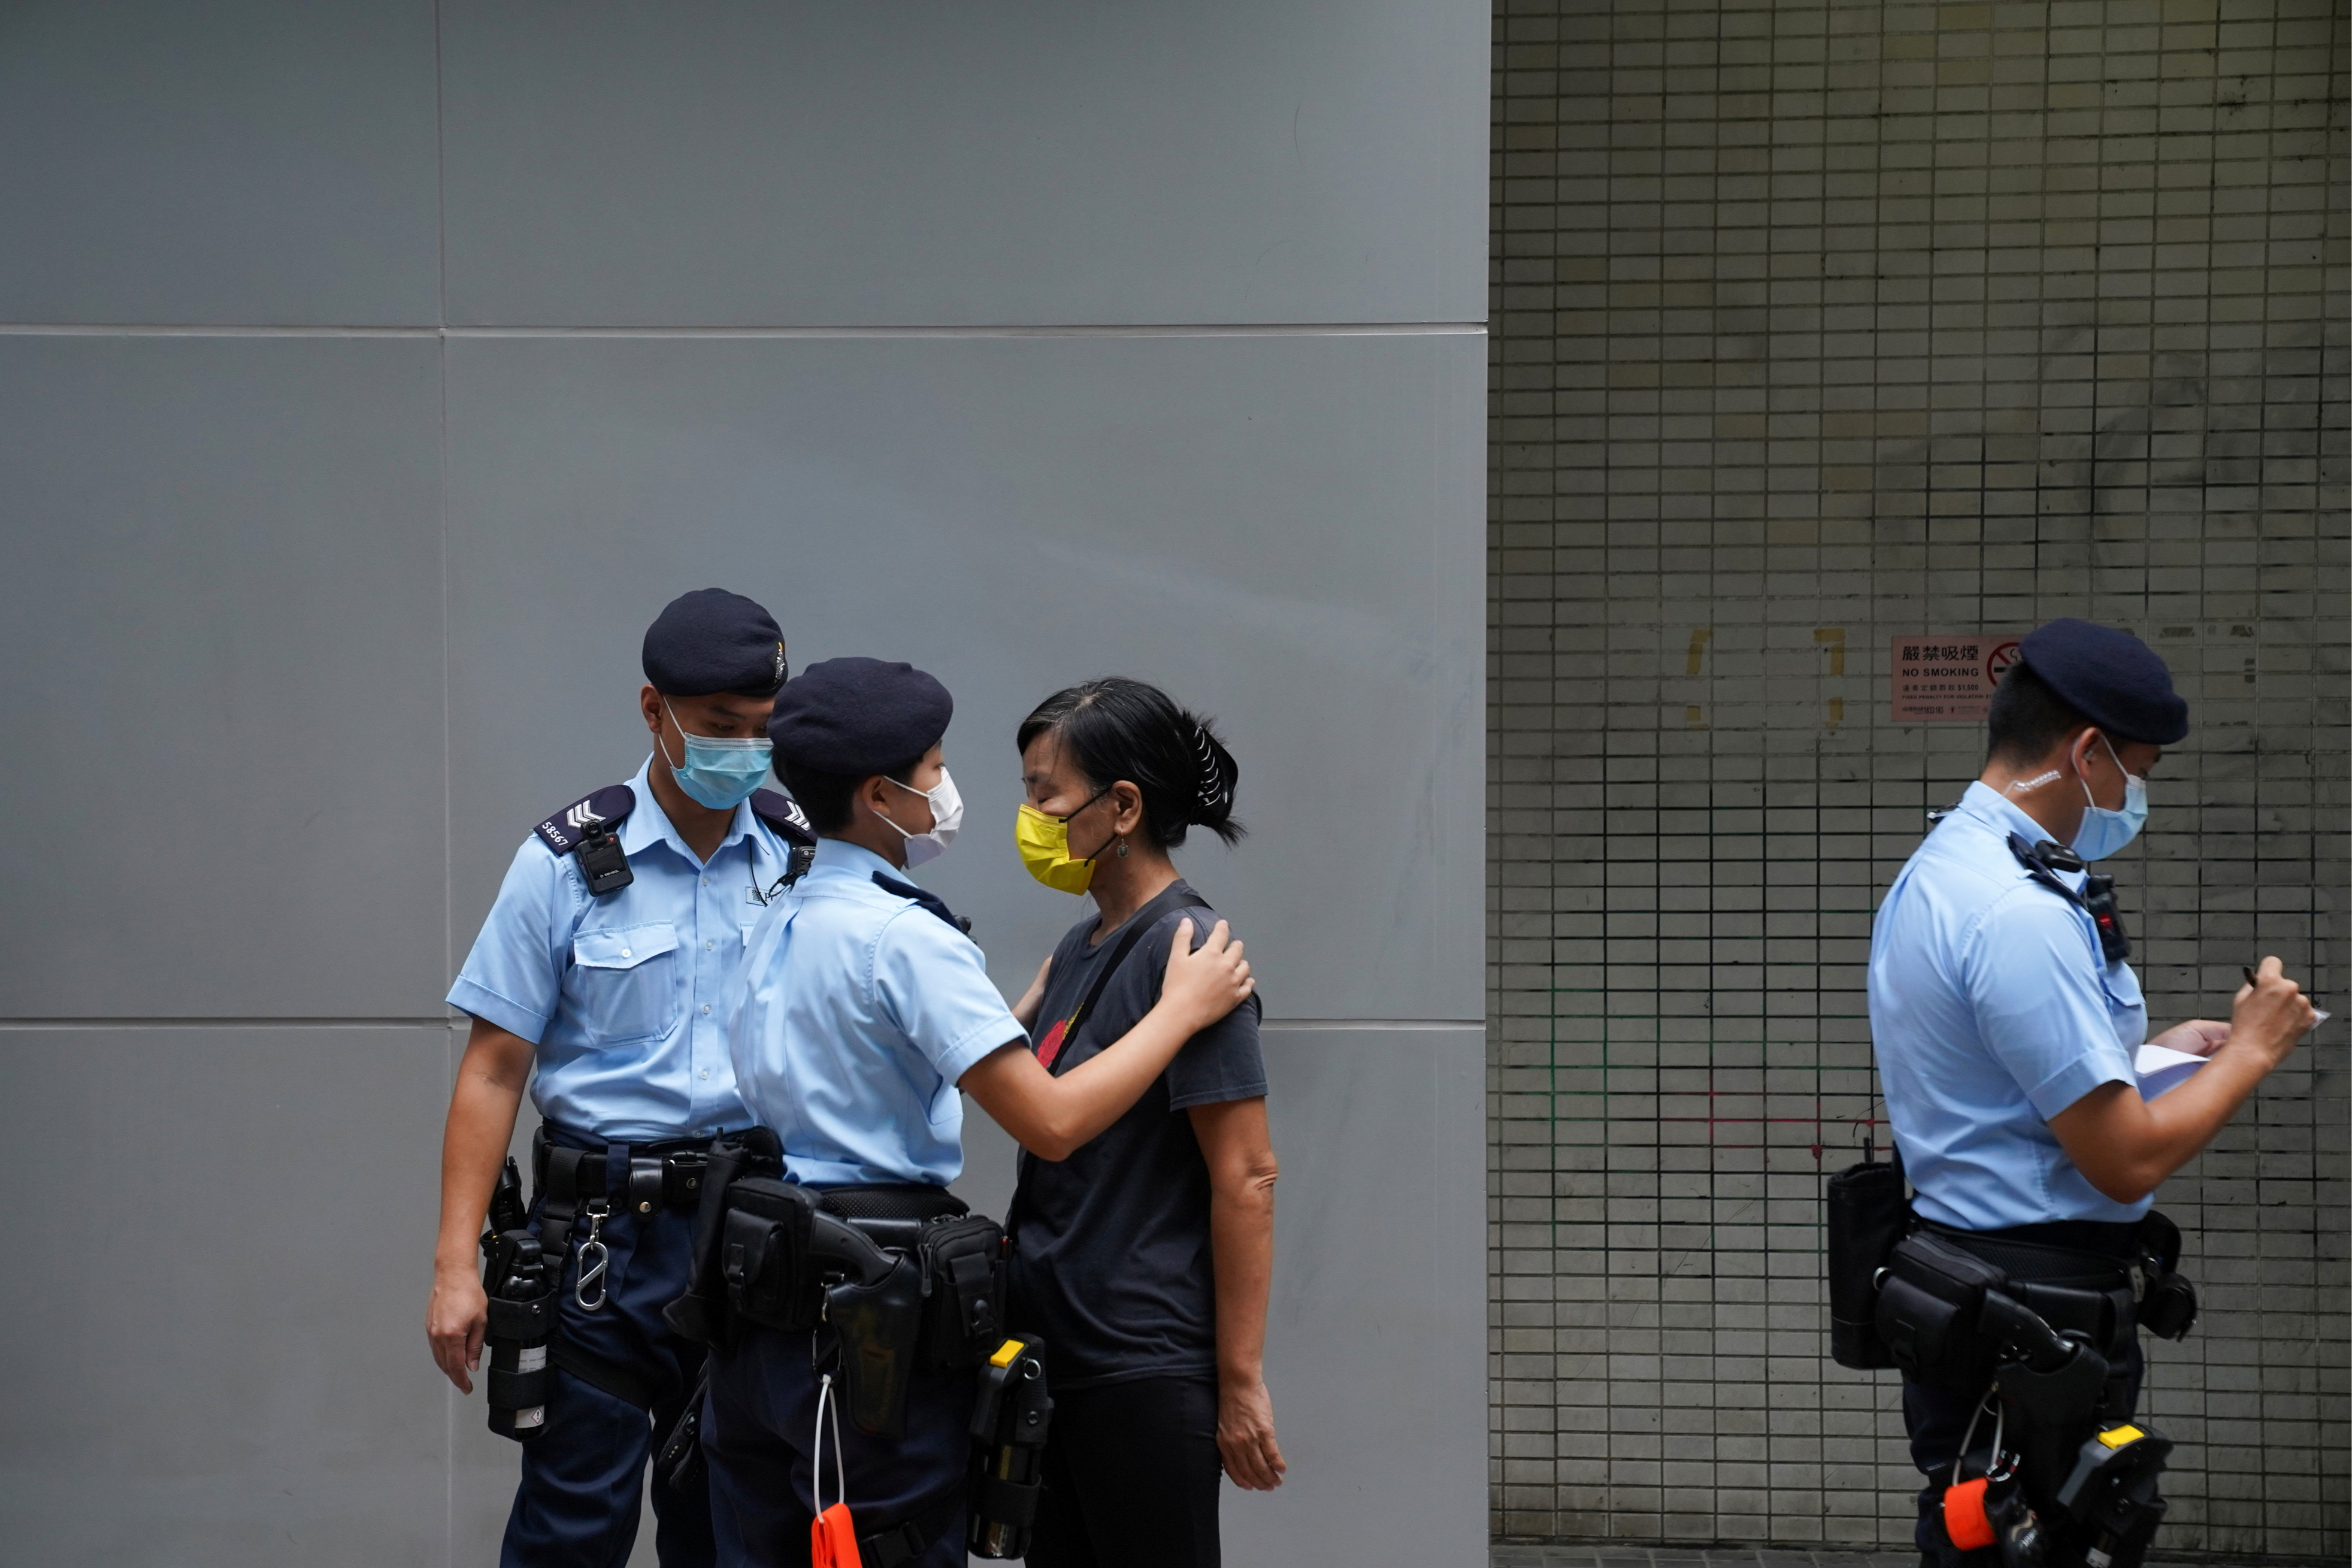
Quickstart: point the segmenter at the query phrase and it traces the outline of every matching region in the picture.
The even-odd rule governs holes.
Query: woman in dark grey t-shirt
[[[1272,1259],[1274,1161],[1267,1128],[1255,997],[1189,1040],[1157,1083],[1114,1125],[1057,1163],[1024,1154],[1013,1210],[1012,1322],[1043,1337],[1055,1409],[1044,1461],[1045,1484],[1026,1562],[1034,1568],[1211,1568],[1219,1562],[1217,1508],[1220,1472],[1250,1490],[1278,1487],[1284,1472],[1261,1363]],[[1196,946],[1218,916],[1180,877],[1168,853],[1197,825],[1233,843],[1242,832],[1232,816],[1235,763],[1209,726],[1145,683],[1107,679],[1067,689],[1044,702],[1018,730],[1026,794],[1018,835],[1026,866],[1045,885],[1093,895],[1097,910],[1071,928],[1015,1008],[1047,1070],[1061,1074],[1115,1041],[1156,1003],[1171,945],[1187,920]]]

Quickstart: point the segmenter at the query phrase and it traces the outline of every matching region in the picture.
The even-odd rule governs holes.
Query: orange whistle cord
[[[861,1555],[850,1511],[845,1500],[845,1469],[838,1424],[837,1404],[832,1396],[832,1377],[828,1374],[821,1379],[813,1453],[812,1494],[819,1510],[812,1522],[811,1539],[813,1568],[862,1568]],[[822,1504],[822,1460],[829,1415],[835,1458],[835,1502],[828,1507]]]
[[[860,1552],[849,1509],[845,1502],[836,1502],[816,1517],[812,1523],[812,1552],[813,1568],[861,1568]]]
[[[1990,1480],[1982,1477],[1953,1484],[1945,1493],[1942,1504],[1946,1531],[1955,1547],[1962,1551],[1972,1551],[1994,1545],[1997,1538],[1985,1510],[1985,1495]]]

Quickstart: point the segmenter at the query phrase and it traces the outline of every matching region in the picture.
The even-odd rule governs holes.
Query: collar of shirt
[[[872,887],[871,876],[877,872],[897,879],[913,882],[908,873],[870,850],[848,841],[827,837],[819,838],[810,870],[803,879],[803,887],[819,880],[845,880]]]
[[[2052,838],[2051,833],[2010,799],[1980,781],[1972,783],[1962,797],[1954,814],[1969,817],[1991,829],[2005,847],[2007,836],[2012,832],[2021,835],[2031,846]]]
[[[654,757],[651,753],[628,782],[637,803],[622,826],[619,835],[622,850],[633,858],[650,845],[665,845],[688,867],[699,868],[707,865],[687,847],[653,793],[648,778]],[[751,833],[753,815],[748,801],[735,806],[727,834],[710,858],[714,862],[730,847]]]

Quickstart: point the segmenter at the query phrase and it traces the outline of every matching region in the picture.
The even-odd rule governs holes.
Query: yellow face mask
[[[1068,842],[1068,818],[1055,817],[1024,802],[1017,809],[1015,840],[1024,864],[1033,877],[1045,886],[1080,896],[1087,892],[1095,868],[1094,858],[1081,859],[1072,857]]]

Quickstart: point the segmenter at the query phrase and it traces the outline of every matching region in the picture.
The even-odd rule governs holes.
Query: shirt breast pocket
[[[676,929],[669,921],[577,932],[572,944],[572,989],[583,1031],[598,1047],[614,1047],[656,1039],[668,1031],[677,1011],[678,984]]]
[[[2127,962],[2118,961],[2105,965],[2101,980],[2119,1044],[2131,1050],[2146,1041],[2147,1012],[2144,996],[2134,973]]]

